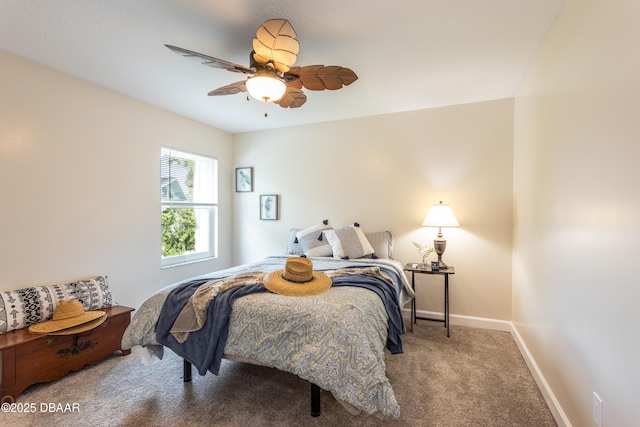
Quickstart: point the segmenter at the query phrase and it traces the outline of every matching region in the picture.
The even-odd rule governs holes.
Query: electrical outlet
[[[597,427],[602,427],[603,425],[602,414],[603,416],[603,401],[595,391],[593,394],[593,419],[595,422]]]

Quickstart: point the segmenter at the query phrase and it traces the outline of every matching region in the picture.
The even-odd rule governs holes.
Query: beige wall
[[[458,323],[465,321],[464,316],[510,321],[511,289],[513,100],[499,101],[465,105],[234,135],[234,167],[254,166],[255,192],[234,194],[234,263],[241,263],[284,252],[290,228],[304,228],[328,218],[336,228],[358,221],[366,232],[390,230],[395,234],[395,258],[402,263],[420,261],[412,242],[428,243],[436,237],[437,229],[424,228],[421,224],[430,206],[440,200],[451,205],[461,225],[458,229],[442,230],[449,243],[443,260],[457,268],[451,283],[451,311]],[[442,313],[442,279],[420,275],[418,309]],[[281,200],[280,221],[259,221],[259,194],[278,194]]]
[[[540,55],[516,100],[515,117],[515,212],[513,298],[513,322],[564,412],[564,421],[575,426],[592,426],[592,393],[597,392],[604,402],[604,426],[638,426],[640,415],[638,400],[640,381],[638,329],[640,325],[638,279],[634,268],[638,261],[640,234],[640,167],[640,29],[638,22],[640,3],[632,0],[570,1],[545,44]]]
[[[0,291],[72,280],[95,274],[107,274],[115,298],[118,302],[136,307],[155,290],[178,279],[228,266],[230,262],[232,172],[231,167],[231,136],[227,134],[0,51],[1,92],[0,97],[0,181],[2,185],[0,216]],[[160,270],[159,160],[161,144],[216,157],[220,160],[220,256],[218,260],[165,270]]]

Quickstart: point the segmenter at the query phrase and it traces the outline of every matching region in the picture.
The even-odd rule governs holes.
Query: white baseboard
[[[499,320],[451,314],[450,319],[451,325],[456,325],[473,327],[477,328],[501,331],[506,332],[511,332],[511,322]],[[439,318],[443,319],[443,313],[439,312],[434,312],[421,310],[417,310],[415,314],[419,317]],[[410,310],[403,310],[405,318],[410,318]]]
[[[544,377],[521,337],[516,327],[511,322],[511,334],[523,357],[543,396],[555,420],[559,427],[571,427],[571,424]]]
[[[571,427],[571,424],[533,358],[514,324],[509,321],[458,315],[451,314],[450,319],[451,325],[458,325],[507,332],[511,333],[513,338],[545,400],[550,409],[555,420],[559,427]],[[443,318],[443,313],[416,310],[417,317]],[[410,310],[403,310],[406,318],[410,318]]]

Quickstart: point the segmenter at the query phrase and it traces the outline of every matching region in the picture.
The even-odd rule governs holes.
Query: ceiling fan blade
[[[311,90],[336,90],[352,83],[358,79],[358,76],[350,69],[338,66],[312,65],[314,66],[295,67],[291,68],[287,74],[297,77],[298,79],[305,88]]]
[[[245,86],[246,81],[239,81],[219,88],[212,91],[207,94],[210,96],[225,95],[229,95],[236,94],[242,92],[247,92],[246,85]]]
[[[273,101],[281,107],[286,108],[297,108],[301,106],[306,102],[307,98],[301,89],[294,87],[288,85],[285,94],[277,101]]]
[[[285,81],[287,86],[293,88],[302,89],[303,87],[302,83],[298,78],[297,76],[292,76],[286,73],[285,77]]]
[[[225,69],[229,71],[249,74],[253,74],[254,70],[228,61],[209,56],[175,46],[165,44],[165,46],[174,52],[180,55],[205,65],[217,68]]]
[[[296,37],[296,33],[289,21],[282,19],[267,20],[256,32],[256,36],[253,40],[254,60],[262,64],[273,63],[276,70],[282,72],[287,72],[296,61],[299,50],[299,43]]]

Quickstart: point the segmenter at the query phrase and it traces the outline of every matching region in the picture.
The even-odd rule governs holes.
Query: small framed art
[[[278,220],[278,195],[260,195],[260,220]]]
[[[253,167],[243,167],[241,168],[236,168],[236,192],[253,192]]]

